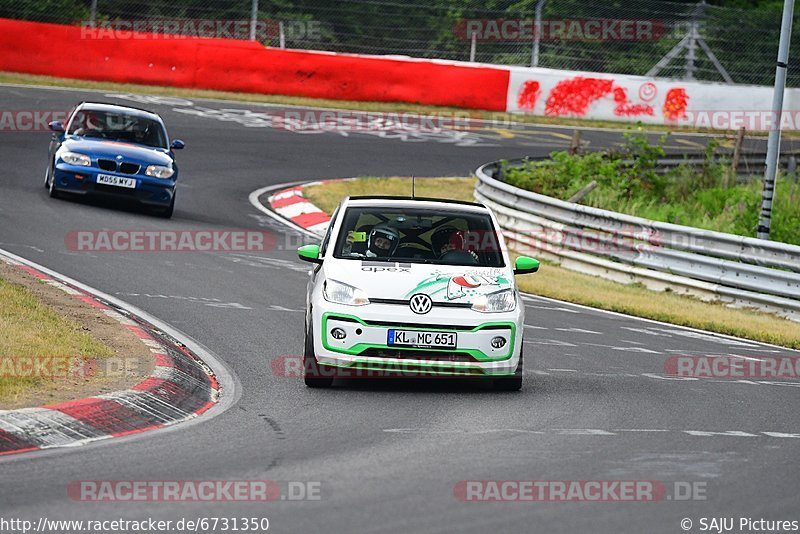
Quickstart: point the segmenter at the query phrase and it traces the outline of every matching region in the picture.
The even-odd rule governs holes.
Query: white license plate
[[[103,174],[98,174],[96,179],[96,183],[101,184],[114,186],[126,188],[136,188],[136,181],[135,179]]]
[[[392,346],[406,346],[420,348],[444,348],[455,349],[457,345],[457,333],[453,332],[438,332],[388,329],[387,338],[387,345]]]

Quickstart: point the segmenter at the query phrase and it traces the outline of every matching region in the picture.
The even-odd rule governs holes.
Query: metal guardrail
[[[730,152],[718,151],[714,155],[713,161],[709,162],[704,155],[695,155],[678,157],[671,155],[657,160],[656,172],[662,174],[672,171],[682,166],[687,167],[693,171],[700,172],[711,163],[732,165],[731,161],[736,157]],[[763,175],[766,167],[766,152],[752,152],[737,158],[736,175],[749,177]],[[789,174],[796,177],[797,165],[800,160],[800,152],[785,151],[780,155],[778,166]],[[538,162],[545,164],[550,160],[550,156],[541,156],[509,161],[509,163]],[[634,160],[622,160],[621,164],[631,165]],[[502,169],[498,178],[502,179]]]
[[[766,167],[766,154],[760,153],[755,153],[740,158],[736,167],[737,174],[742,175],[763,175]],[[668,172],[680,166],[688,166],[695,170],[700,170],[708,164],[705,158],[689,158],[667,157],[658,160],[658,172]],[[782,154],[779,159],[779,168],[788,169],[791,174],[796,168],[799,154],[790,153],[792,154]],[[729,154],[721,154],[716,158],[716,162],[720,163],[725,160],[729,161],[733,156]]]
[[[491,162],[475,170],[477,180],[474,197],[494,211],[511,247],[521,252],[530,252],[559,263],[567,268],[625,283],[639,282],[654,289],[692,294],[708,300],[718,300],[740,306],[756,307],[800,322],[800,246],[665,223],[568,202],[514,187],[502,181],[502,162]],[[513,160],[504,165],[521,165],[527,160]]]

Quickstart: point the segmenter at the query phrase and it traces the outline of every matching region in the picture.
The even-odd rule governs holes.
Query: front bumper
[[[417,374],[451,376],[501,376],[514,374],[519,361],[522,341],[523,308],[520,304],[513,312],[485,314],[468,309],[448,309],[444,312],[416,315],[407,306],[375,303],[360,307],[337,305],[323,300],[315,305],[312,315],[316,360],[322,365],[358,370],[386,371],[412,375]],[[457,343],[454,349],[417,348],[388,346],[387,341],[389,329],[401,329],[440,332],[457,332]],[[491,342],[494,337],[502,337],[507,341],[503,347],[494,348]],[[339,328],[347,334],[343,339],[335,339],[330,332],[335,328]]]
[[[175,179],[163,180],[140,175],[128,175],[105,171],[93,167],[75,166],[61,162],[56,165],[54,171],[54,185],[56,190],[80,195],[95,194],[129,199],[145,204],[168,207],[172,201],[175,190]],[[126,188],[95,183],[100,173],[135,179],[137,183],[136,188]]]

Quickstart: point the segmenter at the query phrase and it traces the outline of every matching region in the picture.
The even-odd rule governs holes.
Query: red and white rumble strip
[[[282,190],[268,198],[268,202],[273,211],[303,228],[318,235],[323,235],[330,220],[330,216],[308,201],[303,195],[303,188],[325,182],[314,182]]]
[[[149,347],[155,361],[155,367],[152,375],[130,389],[57,404],[13,410],[0,410],[0,455],[48,448],[81,445],[93,441],[156,429],[193,418],[206,411],[218,402],[220,387],[216,377],[207,365],[182,345],[143,320],[97,297],[6,256],[0,254],[0,260],[13,265],[95,307],[130,330]]]

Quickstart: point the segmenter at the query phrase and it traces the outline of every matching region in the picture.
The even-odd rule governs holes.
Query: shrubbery
[[[667,136],[663,136],[657,144],[651,145],[642,134],[626,134],[624,146],[620,150],[573,155],[563,152],[552,153],[552,162],[529,162],[520,167],[505,167],[504,176],[508,183],[524,189],[566,200],[594,179],[599,185],[581,201],[585,204],[660,221],[755,237],[761,202],[762,183],[758,176],[739,184],[727,161],[714,159],[715,143],[709,143],[702,171],[683,165],[665,174],[656,173],[657,160],[665,155],[663,146]],[[800,184],[797,180],[781,176],[778,183],[772,217],[771,239],[800,245]]]

